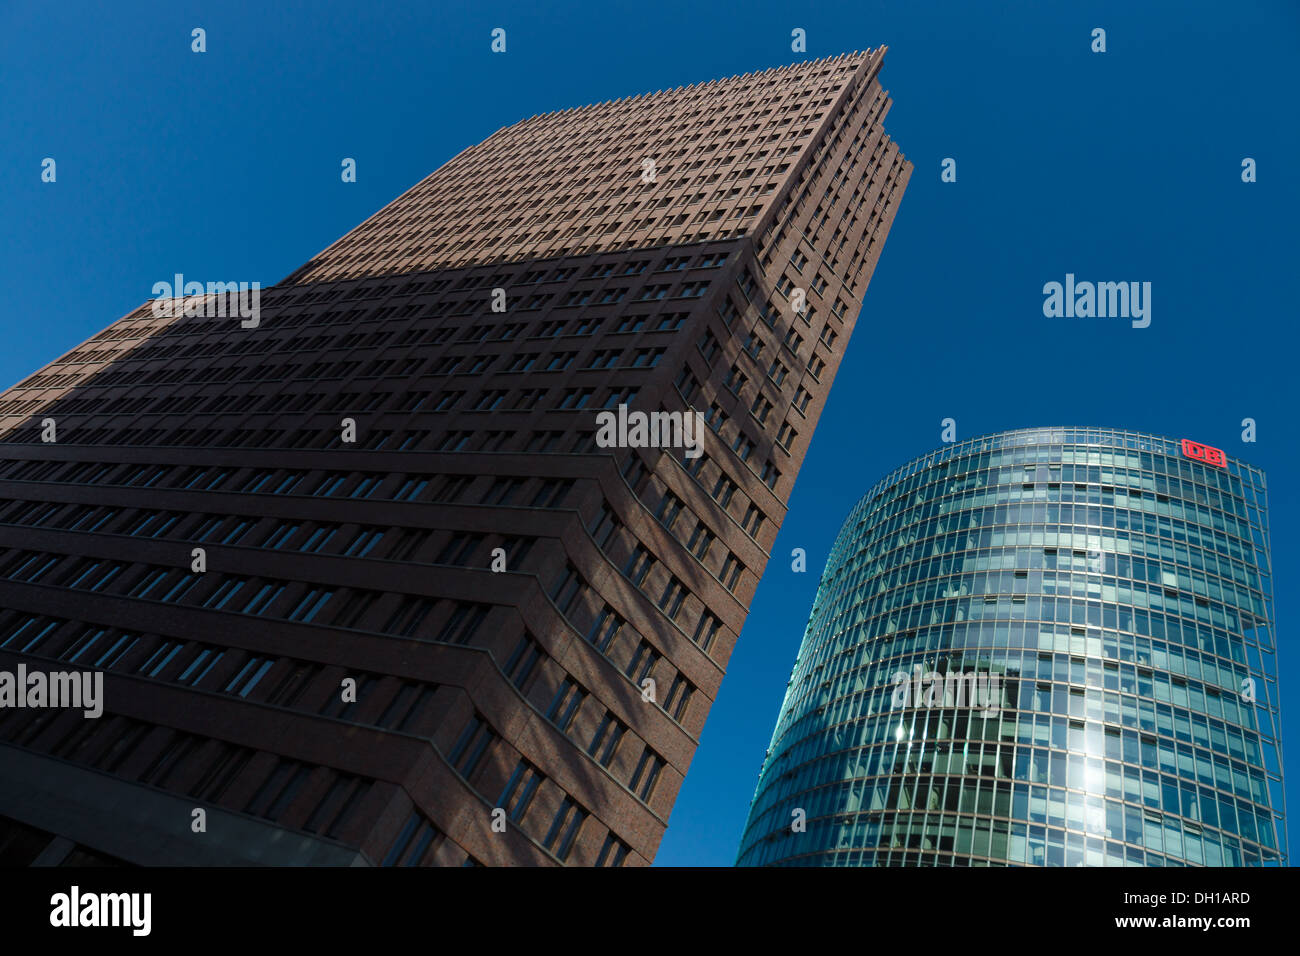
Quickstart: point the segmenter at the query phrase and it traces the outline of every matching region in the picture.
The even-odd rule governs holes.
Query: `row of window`
[[[1143,819],[1142,830],[1154,850],[1081,832],[1011,821],[949,815],[900,813],[886,814],[847,825],[837,819],[810,823],[808,833],[758,844],[742,853],[737,865],[836,866],[969,866],[992,865],[1065,866],[1165,866],[1169,865],[1242,866],[1277,860],[1275,853],[1264,856],[1256,849],[1229,838],[1223,842],[1193,833],[1159,835],[1160,821]]]
[[[915,501],[861,532],[863,539],[885,539],[916,527],[932,526],[937,522],[967,522],[967,527],[980,524],[1037,523],[1089,524],[1121,529],[1148,530],[1151,535],[1163,531],[1167,538],[1177,528],[1183,541],[1223,543],[1226,552],[1240,558],[1254,559],[1252,537],[1247,523],[1187,502],[1173,501],[1166,496],[1150,497],[1139,491],[1096,489],[1098,502],[1079,500],[1091,497],[1086,488],[1075,485],[1067,491],[1050,487],[991,488],[965,492],[943,501]]]
[[[571,565],[567,565],[550,592],[552,600],[560,612],[590,644],[616,664],[623,661],[622,672],[641,691],[647,679],[652,680],[656,688],[667,679],[666,672],[672,675],[667,694],[661,697],[657,693],[652,700],[677,722],[682,724],[696,688],[682,673],[675,672],[667,658],[637,632],[587,584],[580,573]],[[703,647],[716,639],[721,624],[711,612],[705,611],[699,619],[691,639]],[[665,599],[676,600],[676,592],[666,588]]]
[[[592,815],[575,798],[563,791],[527,760],[520,758],[492,806],[503,811],[508,820],[563,863],[568,861],[583,829]],[[473,784],[476,773],[487,762],[489,755],[500,739],[481,714],[474,713],[467,721],[448,754],[448,760],[465,779]],[[628,787],[644,801],[649,798],[663,762],[647,747]],[[594,866],[622,866],[631,849],[609,831]],[[547,717],[554,722],[559,718],[567,723],[572,720],[573,683],[567,679],[560,687]],[[621,735],[610,735],[608,714],[588,752],[594,755],[616,747]],[[547,818],[534,811],[537,795],[548,787],[561,796],[558,805]]]
[[[152,724],[106,711],[99,720],[86,720],[71,712],[45,710],[25,715],[11,708],[0,712],[0,739],[132,780],[284,825],[287,811],[306,790],[323,794],[309,806],[301,806],[292,825],[304,832],[339,840],[375,781],[281,757],[266,769],[265,752],[188,733],[164,729]],[[259,784],[250,796],[232,805],[230,795],[239,783],[244,790],[245,773],[253,764],[265,768]],[[328,780],[328,787],[306,787],[313,780]]]

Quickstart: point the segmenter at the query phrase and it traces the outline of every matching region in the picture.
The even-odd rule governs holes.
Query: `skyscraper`
[[[1264,473],[1201,443],[1102,428],[1047,428],[1003,432],[947,446],[892,471],[862,498],[846,519],[827,562],[750,810],[737,865],[1275,865],[1287,862],[1266,486]]]
[[[0,397],[0,671],[103,675],[102,717],[65,707],[0,708],[0,855],[18,862],[635,865],[651,862],[735,642],[911,170],[880,126],[890,102],[877,80],[884,47],[530,118],[469,148],[261,296],[259,313],[246,320],[223,313],[219,295],[146,303]],[[612,445],[600,415],[617,416]],[[638,415],[676,428],[647,431]]]

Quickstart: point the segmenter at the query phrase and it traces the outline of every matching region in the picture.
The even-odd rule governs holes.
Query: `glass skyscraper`
[[[894,470],[851,510],[829,556],[750,809],[737,865],[1285,865],[1287,860],[1266,486],[1263,472],[1198,442],[1099,428],[1044,428],[1003,432],[945,446]]]

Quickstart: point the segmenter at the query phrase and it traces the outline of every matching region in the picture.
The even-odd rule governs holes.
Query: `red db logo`
[[[1186,457],[1197,460],[1216,467],[1227,468],[1226,455],[1222,450],[1186,439],[1182,439],[1182,452]]]

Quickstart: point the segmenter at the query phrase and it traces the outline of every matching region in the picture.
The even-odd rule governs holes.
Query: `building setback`
[[[881,128],[890,101],[877,80],[884,47],[528,118],[469,148],[262,295],[256,322],[218,315],[157,316],[151,300],[0,397],[0,670],[104,671],[103,718],[60,710],[0,709],[0,859],[49,863],[112,860],[143,864],[644,865],[653,860],[912,169]],[[700,413],[702,448],[600,446],[596,415],[623,405],[639,413]],[[194,810],[206,811],[206,832],[194,833]]]
[[[756,790],[739,851],[738,865],[865,866],[1286,865],[1287,857],[1266,483],[1262,471],[1197,442],[1102,428],[1043,428],[997,433],[944,447],[895,470],[861,499],[845,521],[829,557]]]

